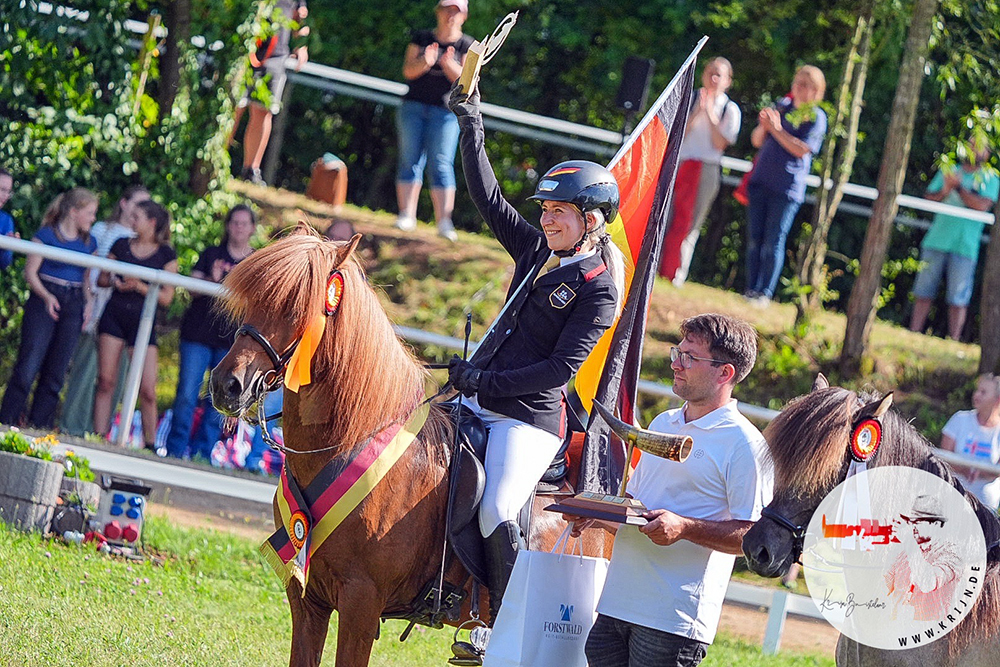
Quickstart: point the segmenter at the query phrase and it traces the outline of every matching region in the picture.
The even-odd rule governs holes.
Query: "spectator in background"
[[[918,332],[923,331],[933,300],[937,293],[942,275],[947,270],[948,333],[950,338],[958,340],[961,336],[973,290],[973,284],[984,224],[955,215],[936,213],[931,226],[921,244],[921,260],[924,265],[918,275],[913,288],[915,300],[909,329]],[[925,195],[927,199],[979,211],[989,211],[1000,194],[1000,179],[985,167],[990,155],[989,149],[984,147],[976,152],[961,168],[948,172],[941,170],[935,174]]]
[[[17,233],[13,217],[3,209],[10,197],[13,187],[13,179],[10,173],[2,167],[0,167],[0,235],[12,236],[18,238],[19,234]],[[9,250],[0,250],[0,269],[5,269],[11,265],[13,261],[13,253]]]
[[[70,370],[60,422],[62,432],[81,437],[93,428],[93,409],[97,369],[97,324],[111,295],[112,289],[97,287],[97,270],[91,273],[90,287],[94,295],[94,305],[91,317],[85,325],[74,354]],[[96,255],[106,257],[114,243],[121,238],[132,238],[134,234],[132,227],[134,210],[137,204],[150,198],[147,190],[141,184],[128,187],[116,204],[109,220],[96,222],[91,229],[91,236],[96,244]],[[121,400],[127,363],[122,363],[116,385],[113,402],[117,404]]]
[[[233,342],[234,329],[222,314],[213,309],[213,298],[207,295],[195,294],[183,318],[180,331],[180,362],[177,387],[170,428],[166,443],[167,455],[180,458],[197,455],[210,460],[212,449],[220,438],[223,424],[221,415],[208,404],[196,432],[192,433],[193,414],[198,403],[206,372],[215,367],[227,353]],[[195,278],[221,283],[234,266],[253,252],[249,242],[256,229],[256,217],[249,205],[241,204],[230,209],[225,220],[223,237],[219,245],[207,248],[200,256],[191,274]]]
[[[669,215],[669,226],[665,236],[660,271],[660,275],[680,287],[686,280],[696,244],[705,220],[719,190],[721,179],[721,159],[726,148],[735,141],[741,127],[741,112],[739,106],[725,94],[732,81],[732,65],[726,58],[716,57],[708,62],[702,74],[703,87],[698,90],[691,109],[680,151],[676,185]]]
[[[460,77],[466,54],[474,40],[461,31],[468,14],[468,0],[440,0],[436,8],[437,28],[432,31],[414,31],[406,51],[403,72],[409,86],[397,115],[399,139],[399,161],[396,187],[399,212],[396,225],[399,230],[410,231],[416,227],[416,212],[425,166],[430,162],[430,193],[439,235],[451,241],[457,240],[452,219],[456,188],[454,164],[459,134],[458,121],[446,106],[452,85]]]
[[[323,233],[325,237],[333,241],[349,241],[356,233],[353,225],[350,220],[343,218],[336,218],[330,224]]]
[[[50,430],[55,424],[55,415],[66,372],[83,325],[91,315],[93,299],[89,286],[89,269],[28,254],[24,271],[30,290],[30,295],[24,309],[19,353],[0,406],[0,422],[10,425],[20,425],[32,385],[39,378],[27,423]],[[94,193],[82,188],[75,188],[56,197],[45,212],[41,227],[32,240],[37,243],[88,254],[93,254],[97,246],[88,233],[96,216],[98,201]]]
[[[941,449],[958,453],[972,460],[996,465],[1000,460],[1000,378],[991,374],[984,374],[978,378],[976,389],[972,397],[973,409],[955,413],[942,429]],[[954,465],[953,467],[966,489],[972,493],[988,508],[995,512],[1000,505],[1000,480],[993,474],[970,468]]]
[[[773,107],[760,110],[757,125],[751,135],[752,144],[759,149],[748,183],[748,230],[746,250],[746,297],[757,305],[766,306],[773,297],[784,263],[786,239],[805,194],[805,180],[810,171],[813,155],[820,150],[827,128],[827,116],[819,104],[824,97],[826,84],[824,74],[816,66],[806,65],[799,68],[793,80],[791,94],[783,98]]]
[[[246,108],[250,106],[250,114],[243,141],[243,166],[240,177],[257,185],[264,185],[260,167],[270,136],[273,117],[280,112],[282,95],[287,78],[285,62],[287,56],[292,55],[297,59],[296,72],[308,62],[308,49],[304,43],[291,48],[292,37],[305,38],[309,33],[309,28],[302,25],[308,15],[306,0],[276,0],[265,5],[272,13],[266,16],[271,22],[271,34],[257,41],[256,48],[250,55],[250,61],[253,71],[253,85],[247,88],[237,105],[232,134],[236,132]],[[266,99],[261,99],[256,92],[261,81],[267,90]]]
[[[94,403],[94,433],[106,436],[110,429],[112,409],[112,395],[118,375],[122,350],[135,346],[144,301],[150,287],[145,281],[102,271],[98,279],[99,287],[114,287],[98,326],[98,380]],[[121,238],[112,245],[108,258],[149,268],[177,273],[176,253],[170,243],[170,216],[166,209],[158,203],[148,200],[137,203],[133,217],[134,239]],[[155,437],[157,425],[156,388],[158,354],[155,326],[151,333],[142,371],[139,393],[145,448],[155,451]],[[174,287],[162,284],[157,299],[159,306],[168,306],[173,296]]]

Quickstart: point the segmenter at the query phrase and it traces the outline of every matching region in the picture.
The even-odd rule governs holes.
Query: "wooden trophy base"
[[[630,498],[608,494],[602,494],[590,492],[584,492],[543,508],[548,511],[630,525],[642,526],[649,522],[641,515],[648,510],[640,501]]]

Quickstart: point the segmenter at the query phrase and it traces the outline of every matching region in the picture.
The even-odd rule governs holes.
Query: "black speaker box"
[[[655,60],[630,56],[625,61],[622,80],[616,99],[616,105],[630,112],[638,112],[645,106],[655,65]]]

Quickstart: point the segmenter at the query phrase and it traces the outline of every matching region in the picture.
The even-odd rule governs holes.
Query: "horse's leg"
[[[369,581],[352,581],[351,585],[342,587],[338,599],[338,624],[336,658],[336,667],[364,667],[368,665],[374,641],[379,628],[380,616],[384,606],[383,600],[374,584]]]
[[[294,579],[286,590],[292,617],[292,635],[289,667],[316,667],[320,665],[324,647],[329,628],[329,622],[332,611],[328,606],[319,604],[307,597],[302,597],[300,584]]]

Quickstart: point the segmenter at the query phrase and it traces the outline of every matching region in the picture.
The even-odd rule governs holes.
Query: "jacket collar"
[[[599,252],[591,255],[570,264],[563,264],[551,270],[536,281],[535,285],[557,285],[562,282],[575,281],[603,264],[603,260]]]

